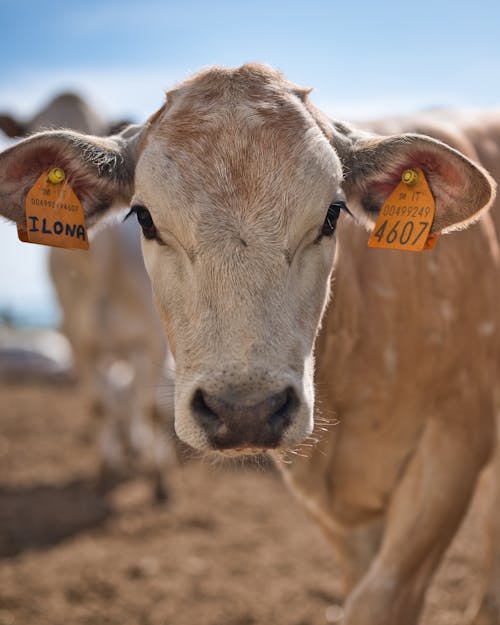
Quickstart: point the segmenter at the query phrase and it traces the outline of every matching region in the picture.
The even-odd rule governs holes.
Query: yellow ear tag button
[[[47,178],[48,182],[52,183],[53,184],[57,184],[62,183],[65,179],[65,175],[64,171],[60,168],[52,168],[48,173]]]
[[[71,249],[80,249],[87,250],[89,246],[82,205],[66,179],[65,172],[60,168],[54,168],[43,173],[28,192],[25,202],[26,227],[18,227],[18,236],[21,241]]]
[[[368,247],[412,251],[420,251],[434,247],[438,235],[430,235],[435,211],[435,202],[423,171],[418,168],[405,170],[402,174],[401,181],[390,194],[382,206],[377,221],[368,241]]]

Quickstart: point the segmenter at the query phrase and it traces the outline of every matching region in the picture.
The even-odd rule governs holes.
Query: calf
[[[427,584],[466,510],[478,476],[492,454],[494,427],[493,393],[497,380],[497,315],[498,246],[493,224],[486,218],[472,229],[440,240],[435,250],[419,254],[368,249],[366,227],[372,228],[383,203],[408,168],[422,168],[436,202],[432,233],[463,230],[487,210],[494,198],[494,182],[484,170],[461,153],[432,138],[409,132],[379,136],[328,119],[310,104],[308,93],[262,65],[247,65],[235,70],[216,68],[201,73],[168,94],[166,104],[143,125],[107,139],[61,131],[37,134],[0,155],[0,213],[24,225],[24,196],[42,171],[54,166],[64,168],[92,226],[112,203],[129,201],[143,231],[143,251],[156,303],[176,359],[175,418],[178,436],[197,449],[230,454],[291,449],[312,434],[315,386],[319,413],[339,421],[304,458],[299,456],[284,472],[333,541],[345,574],[345,625],[410,625],[417,622]]]
[[[132,219],[125,223],[115,224],[95,234],[89,252],[51,248],[49,259],[50,273],[63,314],[62,329],[72,345],[75,364],[79,377],[83,401],[99,432],[100,463],[99,484],[103,489],[135,464],[152,476],[156,501],[164,500],[167,495],[164,472],[167,459],[167,442],[165,432],[159,433],[161,421],[173,421],[173,365],[162,327],[152,301],[151,291],[140,248],[140,229]],[[24,122],[9,115],[0,115],[0,127],[9,137],[32,133],[43,128],[63,127],[88,133],[104,135],[125,124],[120,122],[111,127],[82,97],[72,93],[64,93],[55,97],[30,120]],[[160,385],[164,390],[162,399],[158,395]]]

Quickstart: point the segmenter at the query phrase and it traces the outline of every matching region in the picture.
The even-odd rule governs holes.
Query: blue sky
[[[314,88],[313,101],[333,116],[344,119],[410,111],[429,106],[479,107],[500,106],[500,1],[457,2],[433,0],[368,2],[311,0],[307,2],[260,0],[250,2],[185,0],[181,2],[144,0],[43,2],[30,0],[2,0],[2,21],[0,43],[0,110],[30,117],[56,90],[77,88],[108,117],[143,120],[162,103],[164,90],[200,68],[214,64],[234,66],[250,60],[264,61],[284,71],[293,81]],[[51,296],[44,268],[44,248],[16,243],[15,229],[0,223],[0,310],[8,306],[22,308],[50,306]]]

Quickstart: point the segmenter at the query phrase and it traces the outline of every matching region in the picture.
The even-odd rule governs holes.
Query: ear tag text
[[[401,180],[382,205],[377,221],[368,241],[368,247],[412,251],[420,251],[433,248],[437,240],[438,234],[430,234],[435,212],[435,202],[423,171],[419,168],[405,170],[402,174]]]
[[[26,226],[18,226],[18,236],[21,241],[71,249],[77,249],[88,250],[89,246],[83,209],[81,203],[69,184],[66,180],[65,172],[61,169],[56,167],[43,173],[27,193],[25,204]]]

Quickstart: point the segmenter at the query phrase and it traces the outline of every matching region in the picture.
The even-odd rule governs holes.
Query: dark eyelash
[[[330,237],[334,235],[336,230],[337,221],[341,211],[342,210],[352,215],[346,205],[344,201],[337,201],[339,202],[332,203],[329,207],[319,236],[318,241],[323,237]]]
[[[165,245],[158,232],[149,211],[146,207],[139,205],[133,205],[124,220],[129,218],[133,214],[135,214],[138,222],[141,227],[144,237],[149,240],[156,240],[159,244]]]

